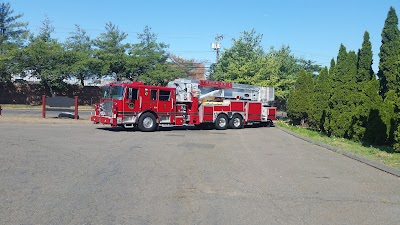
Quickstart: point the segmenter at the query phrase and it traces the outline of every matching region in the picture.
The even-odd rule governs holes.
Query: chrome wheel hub
[[[152,119],[149,117],[145,117],[147,118],[144,118],[143,122],[143,126],[148,129],[153,127],[154,123]]]
[[[225,127],[227,123],[226,119],[224,118],[220,118],[218,122],[218,125],[221,127]]]
[[[234,128],[235,127],[240,127],[241,123],[240,118],[235,118],[233,121]]]

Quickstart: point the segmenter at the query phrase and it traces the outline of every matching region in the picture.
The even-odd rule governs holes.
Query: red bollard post
[[[75,120],[79,119],[78,118],[78,96],[75,96]]]
[[[44,95],[42,95],[42,118],[45,118],[46,114],[46,96]]]

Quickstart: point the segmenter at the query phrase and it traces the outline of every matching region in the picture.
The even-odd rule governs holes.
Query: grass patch
[[[349,140],[342,138],[329,137],[319,132],[297,126],[290,125],[283,121],[276,121],[276,125],[280,127],[285,128],[295,133],[308,138],[330,145],[356,154],[375,161],[378,161],[387,165],[400,169],[400,153],[396,151],[392,148],[384,146],[366,146],[362,143]]]

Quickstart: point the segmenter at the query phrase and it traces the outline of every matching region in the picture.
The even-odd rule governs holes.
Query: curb
[[[395,168],[384,164],[355,154],[342,149],[337,148],[321,142],[314,140],[311,139],[297,134],[284,128],[278,126],[274,126],[284,132],[303,140],[321,147],[325,148],[334,152],[338,153],[355,160],[380,170],[398,177],[400,177],[400,169]]]

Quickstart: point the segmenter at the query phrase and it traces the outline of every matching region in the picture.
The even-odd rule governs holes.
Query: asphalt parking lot
[[[298,139],[275,128],[253,128],[219,131],[214,130],[168,129],[152,133],[147,133],[118,129],[114,130],[104,126],[91,124],[88,120],[44,119],[13,118],[5,116],[0,118],[0,224],[400,224],[400,179],[394,176],[320,147]]]

